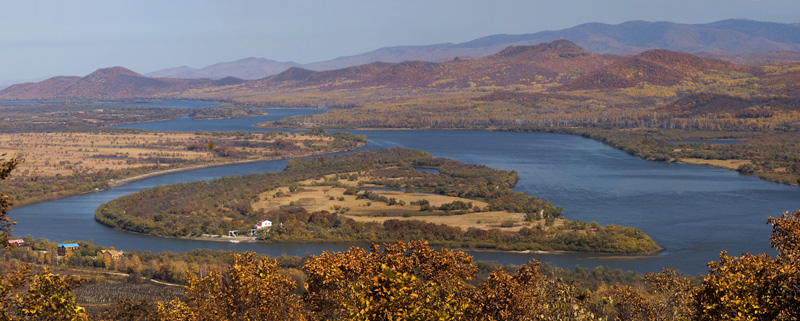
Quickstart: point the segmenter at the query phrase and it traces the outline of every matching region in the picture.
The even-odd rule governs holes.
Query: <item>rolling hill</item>
[[[562,86],[560,90],[582,90],[615,89],[632,87],[644,83],[662,86],[668,86],[675,85],[682,81],[699,74],[720,71],[732,70],[737,65],[720,60],[700,57],[695,55],[665,50],[651,50],[625,59],[616,63],[593,71]]]
[[[667,112],[679,117],[696,116],[708,114],[729,114],[739,118],[759,118],[770,117],[779,112],[788,111],[800,111],[800,99],[788,97],[762,97],[748,98],[734,97],[727,95],[703,93],[686,96],[672,103],[658,108],[659,111]]]
[[[84,77],[57,77],[48,79],[41,82],[14,85],[0,91],[0,99],[11,100],[39,100],[58,99],[99,100],[113,100],[137,98],[151,98],[183,92],[189,89],[229,84],[239,84],[241,80],[230,78],[214,81],[208,79],[194,80],[167,78],[157,78],[147,77],[122,67],[111,67],[98,70]]]

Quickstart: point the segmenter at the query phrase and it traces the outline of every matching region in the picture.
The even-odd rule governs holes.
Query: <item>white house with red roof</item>
[[[264,229],[265,227],[268,231],[271,227],[272,225],[272,222],[268,220],[263,220],[254,225],[254,229],[257,230]]]

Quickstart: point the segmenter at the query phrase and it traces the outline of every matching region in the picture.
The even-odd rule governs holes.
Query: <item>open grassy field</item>
[[[19,155],[26,159],[25,163],[21,164],[15,174],[28,177],[68,175],[78,172],[96,172],[100,173],[154,165],[165,168],[173,168],[188,165],[204,164],[209,165],[248,159],[262,160],[309,155],[319,151],[327,150],[328,143],[332,142],[332,137],[312,136],[304,133],[292,134],[250,134],[247,138],[238,133],[205,133],[149,132],[132,133],[124,132],[110,132],[94,133],[85,132],[81,133],[12,133],[0,134],[0,154]]]
[[[91,132],[38,132],[0,133],[0,154],[2,158],[20,157],[24,159],[4,186],[0,186],[0,192],[10,196],[12,201],[17,206],[99,190],[155,175],[184,170],[242,162],[271,160],[298,157],[350,150],[364,145],[367,141],[361,137],[320,132],[308,133],[265,132],[261,133],[239,132],[154,132],[130,130],[104,130]]]
[[[723,168],[731,170],[737,170],[741,166],[745,164],[749,164],[753,163],[749,160],[733,159],[722,160],[712,159],[686,158],[681,158],[677,161],[684,163],[698,165],[705,165]]]
[[[344,185],[357,186],[362,182],[361,190],[371,190],[379,195],[395,199],[397,203],[392,205],[385,202],[378,202],[367,199],[357,199],[356,195],[345,195],[346,188],[340,187],[314,185],[312,180],[300,182],[294,192],[290,191],[290,187],[282,187],[262,193],[257,201],[251,206],[255,209],[274,210],[287,206],[301,206],[310,212],[317,211],[325,211],[334,212],[360,222],[383,222],[390,219],[409,220],[420,220],[433,223],[459,227],[465,230],[469,228],[489,229],[496,228],[514,233],[524,226],[545,225],[545,220],[526,222],[524,213],[511,213],[504,211],[480,211],[488,206],[486,202],[451,196],[423,193],[384,190],[377,188],[373,189],[368,185],[362,183],[373,178],[363,175],[358,180],[339,181]],[[427,200],[432,208],[437,208],[444,204],[459,201],[473,204],[473,209],[460,214],[438,210],[420,211],[420,205],[414,205],[423,200]],[[563,224],[564,219],[557,219],[553,225],[557,226]]]

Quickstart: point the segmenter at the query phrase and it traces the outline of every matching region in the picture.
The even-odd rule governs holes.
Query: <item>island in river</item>
[[[214,180],[161,186],[120,197],[102,205],[96,210],[95,219],[102,224],[130,232],[172,237],[199,237],[204,235],[253,234],[260,240],[275,242],[386,242],[424,239],[434,245],[458,248],[506,250],[603,252],[608,253],[653,253],[662,249],[648,236],[635,228],[567,220],[561,217],[561,209],[544,200],[511,190],[518,180],[517,173],[432,156],[424,151],[397,148],[338,155],[292,159],[283,172],[219,178]],[[258,229],[253,226],[264,220],[271,221],[271,228]],[[419,167],[436,170],[422,172]]]

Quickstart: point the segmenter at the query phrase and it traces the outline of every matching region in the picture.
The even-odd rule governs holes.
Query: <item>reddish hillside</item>
[[[718,52],[710,52],[698,53],[698,55],[709,58],[713,58],[727,61],[735,64],[742,65],[761,66],[765,65],[786,64],[800,62],[800,52],[796,51],[778,51],[774,52],[762,52],[740,53]]]
[[[791,65],[787,65],[781,66],[783,70],[778,72],[772,73],[771,72],[761,75],[765,80],[764,85],[770,87],[763,89],[774,95],[796,97],[800,97],[800,64],[795,64]]]
[[[251,90],[263,90],[316,88],[325,90],[376,87],[403,88],[410,87],[443,88],[464,88],[472,86],[488,86],[527,85],[534,83],[563,83],[595,69],[623,59],[616,56],[591,54],[565,39],[550,43],[531,46],[509,47],[497,54],[474,60],[456,60],[440,63],[417,61],[409,61],[398,63],[385,63],[379,62],[336,70],[316,72],[299,68],[292,68],[277,75],[244,85]]]
[[[703,58],[695,55],[664,50],[652,50],[628,58],[604,68],[599,69],[558,88],[560,90],[580,90],[613,89],[633,87],[641,83],[647,83],[655,85],[668,86],[677,84],[681,81],[688,79],[701,73],[730,70],[734,65],[724,61],[715,59]]]
[[[605,66],[622,59],[618,56],[608,55],[599,55],[588,52],[568,40],[558,40],[553,42],[531,46],[519,46],[509,47],[494,55],[465,63],[471,66],[470,70],[480,73],[493,73],[501,83],[510,84],[537,75],[558,82],[564,82],[573,79],[598,68]]]
[[[698,116],[710,114],[729,114],[739,118],[748,118],[771,117],[775,112],[784,111],[796,111],[800,110],[800,99],[785,97],[764,97],[746,98],[734,97],[723,95],[704,93],[702,94],[696,94],[685,97],[671,104],[659,108],[660,111],[668,112],[679,117],[685,117]]]
[[[279,74],[248,85],[257,88],[284,88],[289,89],[293,88],[314,87],[322,89],[348,89],[381,86],[396,87],[425,86],[436,79],[439,74],[445,70],[442,64],[418,61],[409,61],[395,64],[378,62],[364,65],[335,70],[317,72],[299,68],[291,68]]]
[[[53,77],[37,83],[26,83],[13,85],[3,90],[0,90],[0,100],[30,100],[43,99],[43,97],[53,97],[67,88],[71,86],[81,79],[80,77]]]
[[[209,87],[214,85],[212,81],[207,79],[199,80],[193,80],[146,77],[122,67],[114,67],[112,68],[100,69],[82,78],[76,77],[61,77],[53,78],[37,83],[19,85],[10,87],[0,92],[0,99],[18,100],[27,99],[117,99],[144,98],[175,94],[194,88]]]

